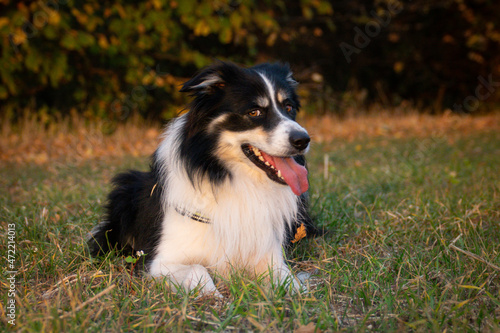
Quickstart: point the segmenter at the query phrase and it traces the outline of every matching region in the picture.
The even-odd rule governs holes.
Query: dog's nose
[[[291,133],[290,132],[289,140],[292,146],[298,150],[302,150],[306,149],[310,141],[310,138],[308,134],[304,132],[300,131],[295,131]]]

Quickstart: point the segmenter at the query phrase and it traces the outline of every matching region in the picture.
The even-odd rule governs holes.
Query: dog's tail
[[[87,237],[87,243],[89,251],[92,256],[98,256],[106,253],[118,245],[118,234],[114,229],[112,223],[109,221],[102,221],[96,226],[91,230]]]
[[[87,242],[91,256],[98,256],[106,253],[113,249],[122,250],[127,247],[127,232],[130,232],[130,228],[135,222],[138,212],[137,197],[138,185],[144,176],[142,172],[134,171],[130,171],[126,173],[118,174],[112,181],[114,187],[108,196],[105,219],[96,226],[90,231]]]

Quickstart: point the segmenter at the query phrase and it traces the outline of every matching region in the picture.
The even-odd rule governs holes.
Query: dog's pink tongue
[[[307,176],[308,173],[306,168],[297,163],[292,157],[288,158],[274,157],[262,152],[264,154],[264,158],[274,165],[275,168],[281,171],[281,174],[285,181],[290,187],[294,193],[298,196],[307,191],[309,186]]]

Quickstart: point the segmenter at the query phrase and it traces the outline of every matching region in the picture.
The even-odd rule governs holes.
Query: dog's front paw
[[[200,296],[211,296],[219,298],[223,298],[222,294],[217,289],[206,268],[198,264],[190,265],[160,263],[153,265],[150,273],[153,277],[164,276],[168,278],[169,285],[177,292],[182,290],[189,292],[198,288]]]
[[[307,285],[303,282],[299,276],[297,276],[299,275],[291,277],[293,278],[293,286],[291,289],[292,293],[304,293],[308,291]]]
[[[275,283],[279,284],[285,284],[288,290],[289,290],[293,293],[300,293],[307,292],[307,288],[301,279],[303,275],[299,276],[294,276],[291,271],[287,268],[281,268],[273,272],[273,279]]]
[[[199,295],[196,297],[197,299],[207,297],[212,297],[216,299],[222,300],[225,298],[217,289],[213,289],[209,288],[210,289],[205,288],[205,286],[201,286],[201,287],[199,290]]]

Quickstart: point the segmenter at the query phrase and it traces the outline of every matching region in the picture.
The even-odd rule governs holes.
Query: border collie
[[[167,276],[174,289],[192,290],[199,287],[202,294],[214,293],[220,296],[208,271],[212,270],[223,276],[235,269],[252,274],[270,276],[275,282],[291,284],[297,290],[301,288],[300,282],[293,277],[285,261],[283,250],[291,241],[298,227],[300,231],[314,231],[307,209],[308,178],[303,155],[309,148],[310,136],[295,120],[300,105],[295,89],[297,85],[288,66],[281,64],[263,64],[248,68],[242,68],[230,63],[219,62],[200,72],[184,84],[180,91],[190,93],[193,99],[188,112],[170,122],[163,133],[163,140],[154,154],[149,172],[130,171],[116,176],[113,181],[114,188],[108,197],[107,217],[91,231],[88,243],[92,255],[103,254],[113,248],[128,250],[142,255],[142,268],[152,277]]]

